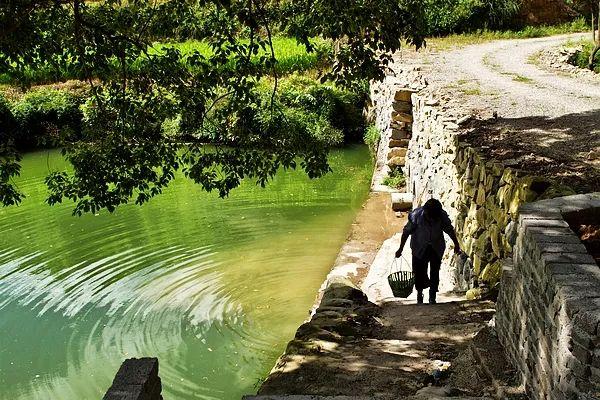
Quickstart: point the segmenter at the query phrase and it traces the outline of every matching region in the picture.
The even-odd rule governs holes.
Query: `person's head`
[[[436,199],[431,198],[433,199],[430,199],[425,203],[423,207],[424,213],[427,218],[435,220],[441,218],[442,213],[443,209],[442,204]]]

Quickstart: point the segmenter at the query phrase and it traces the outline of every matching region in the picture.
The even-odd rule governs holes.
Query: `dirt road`
[[[484,95],[488,91],[496,95],[492,105],[501,116],[518,117],[536,115],[550,117],[556,117],[571,113],[579,113],[598,109],[600,97],[600,80],[558,74],[537,64],[535,55],[544,49],[559,46],[570,41],[574,42],[584,38],[584,34],[575,34],[533,39],[497,41],[465,48],[441,54],[437,61],[442,68],[450,67],[450,72],[439,77],[455,81],[462,79],[478,83]]]

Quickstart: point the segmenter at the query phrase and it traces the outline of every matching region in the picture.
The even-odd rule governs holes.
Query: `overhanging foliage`
[[[382,79],[391,53],[399,48],[403,39],[416,46],[422,45],[424,28],[419,0],[390,0],[210,1],[172,0],[162,1],[6,0],[0,6],[0,71],[26,87],[31,70],[47,68],[69,68],[71,73],[89,82],[93,97],[82,106],[84,114],[83,125],[77,138],[70,136],[68,131],[59,136],[63,153],[73,166],[73,172],[56,171],[47,177],[50,205],[68,199],[76,202],[74,213],[95,212],[101,209],[112,211],[119,205],[133,200],[140,205],[163,191],[179,168],[205,189],[225,196],[248,176],[263,186],[280,167],[295,168],[297,159],[310,177],[318,177],[329,171],[326,143],[302,124],[298,124],[278,106],[277,62],[272,43],[274,31],[286,31],[311,50],[311,38],[317,36],[334,41],[333,61],[325,77],[348,87],[366,79]],[[9,121],[0,121],[0,203],[7,205],[19,203],[23,197],[12,181],[20,172],[19,157],[14,146],[15,128]],[[194,37],[205,41],[212,47],[209,55],[196,51],[184,54],[176,47],[166,46],[157,51],[150,51],[159,31],[171,36],[170,27],[181,25],[198,14],[201,9],[210,17]],[[273,83],[272,96],[263,96],[258,88],[259,82],[267,75]],[[165,127],[165,122],[178,121],[177,135]]]

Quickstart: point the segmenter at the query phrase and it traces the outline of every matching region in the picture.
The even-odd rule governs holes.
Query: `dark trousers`
[[[439,274],[441,263],[441,258],[430,245],[426,250],[422,258],[418,258],[413,255],[412,260],[412,267],[415,278],[415,286],[418,291],[421,291],[429,286],[431,292],[437,292],[439,284]],[[430,277],[428,278],[427,272],[428,264],[430,269]]]

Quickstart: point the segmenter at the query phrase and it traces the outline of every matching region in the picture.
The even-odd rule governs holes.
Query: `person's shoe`
[[[429,304],[436,304],[436,292],[434,292],[430,291],[429,300]]]
[[[418,292],[417,297],[417,304],[423,304],[424,298],[424,297],[422,292]]]

